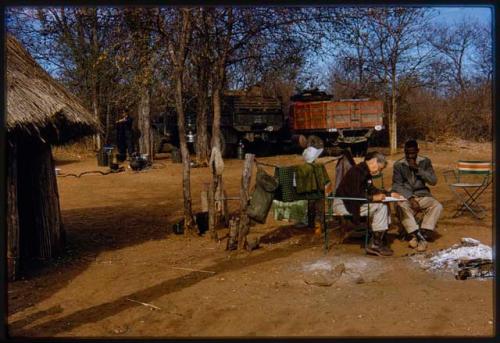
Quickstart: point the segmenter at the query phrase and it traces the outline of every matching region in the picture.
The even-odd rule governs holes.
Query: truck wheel
[[[363,157],[366,155],[368,147],[368,142],[366,141],[363,142],[355,143],[350,144],[350,147],[352,155],[356,157]]]
[[[307,147],[308,147],[312,146],[318,149],[324,148],[324,144],[323,140],[319,137],[315,135],[311,135],[307,137]]]

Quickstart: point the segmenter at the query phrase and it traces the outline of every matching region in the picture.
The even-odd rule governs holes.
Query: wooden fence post
[[[250,220],[247,214],[247,210],[249,199],[249,189],[253,166],[255,154],[245,154],[245,158],[241,181],[240,198],[240,221],[238,239],[238,250],[244,249],[247,235],[249,231]]]

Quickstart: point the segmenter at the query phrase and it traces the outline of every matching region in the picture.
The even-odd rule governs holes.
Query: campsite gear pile
[[[481,243],[477,240],[470,238],[462,238],[460,244],[455,244],[450,248],[441,250],[433,254],[427,255],[416,255],[412,256],[412,260],[420,264],[421,267],[430,271],[437,272],[453,273],[456,279],[463,280],[471,278],[480,278],[493,277],[494,275],[492,256],[492,248]]]
[[[323,150],[312,147],[308,147],[303,151],[303,156],[306,163],[300,165],[284,167],[276,167],[274,177],[268,174],[259,166],[257,171],[256,186],[251,198],[247,213],[250,218],[263,224],[272,205],[273,200],[277,200],[281,202],[294,202],[300,200],[318,200],[324,198],[324,187],[330,180],[324,165],[320,163],[314,163]]]

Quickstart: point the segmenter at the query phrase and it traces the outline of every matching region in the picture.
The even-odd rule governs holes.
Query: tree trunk
[[[99,57],[99,45],[97,33],[97,8],[92,8],[94,9],[89,9],[89,15],[92,16],[93,21],[92,32],[92,53],[96,60],[92,68],[91,74],[92,80],[92,105],[95,118],[98,123],[101,123],[99,115],[98,89],[98,77],[97,62]],[[95,136],[94,146],[95,150],[101,150],[101,137],[99,131]]]
[[[219,85],[215,85],[213,92],[213,116],[212,131],[212,135],[211,146],[216,147],[220,150],[221,149],[220,142],[220,131],[221,109],[221,101],[220,96],[221,88]]]
[[[245,160],[242,175],[241,181],[240,196],[240,221],[238,239],[238,250],[244,249],[247,235],[249,231],[250,220],[247,214],[247,210],[249,199],[249,189],[253,166],[254,158],[254,154],[245,154]]]
[[[185,127],[185,118],[182,97],[182,70],[177,70],[175,74],[175,80],[176,84],[175,93],[175,103],[178,116],[177,120],[178,122],[178,126],[180,146],[183,168],[183,188],[184,210],[184,234],[187,236],[192,235],[195,227],[195,222],[192,213],[192,203],[190,187],[190,159],[189,152],[186,140]]]
[[[97,122],[100,123],[99,113],[98,110],[97,89],[96,90],[97,86],[94,82],[92,89],[92,104],[94,117],[95,117]],[[96,133],[93,137],[94,150],[96,150],[97,151],[101,149],[101,140],[100,133]]]
[[[390,154],[392,155],[397,153],[397,114],[396,91],[396,83],[395,70],[392,75],[391,96],[391,111],[389,120],[390,146]]]
[[[8,280],[15,280],[19,272],[20,246],[20,234],[18,206],[17,178],[18,174],[17,161],[17,145],[7,143],[7,211],[6,215],[7,219],[7,264]]]
[[[196,137],[196,151],[197,159],[198,163],[203,164],[208,164],[209,154],[210,150],[210,146],[208,140],[208,117],[207,113],[208,97],[207,95],[208,83],[205,78],[200,76],[200,85],[198,89],[198,105],[196,121],[196,129],[197,133]],[[203,72],[199,73],[202,74]]]
[[[139,150],[141,154],[148,154],[151,161],[153,158],[153,152],[152,135],[150,121],[150,91],[146,86],[141,89],[138,116],[138,124],[141,135],[139,141]]]
[[[108,100],[106,107],[105,128],[105,138],[104,140],[105,144],[109,144],[110,123],[110,103]]]

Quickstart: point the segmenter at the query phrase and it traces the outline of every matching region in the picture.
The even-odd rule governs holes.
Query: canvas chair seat
[[[455,169],[451,170],[445,170],[443,173],[446,182],[453,194],[457,202],[457,208],[452,218],[460,216],[467,211],[473,215],[477,219],[482,219],[485,215],[485,208],[478,203],[481,196],[492,182],[493,168],[493,164],[489,161],[471,161],[459,160]]]

